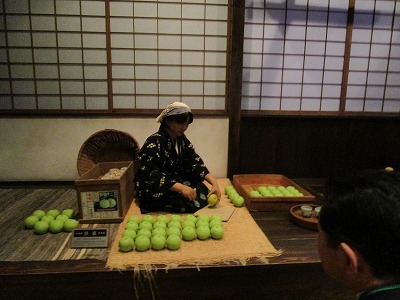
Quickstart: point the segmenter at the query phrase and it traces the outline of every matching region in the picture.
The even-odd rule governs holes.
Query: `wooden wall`
[[[289,117],[277,116],[275,117],[242,117],[240,131],[240,160],[238,173],[242,174],[261,173],[271,173],[282,174],[291,178],[325,178],[332,174],[346,170],[356,170],[372,168],[383,168],[391,166],[398,170],[400,169],[400,120],[385,118],[341,118]]]

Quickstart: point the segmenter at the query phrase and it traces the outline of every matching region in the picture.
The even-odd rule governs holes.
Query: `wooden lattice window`
[[[364,114],[400,114],[400,100],[398,96],[400,89],[400,22],[398,1],[361,0],[342,1],[316,0],[275,1],[246,1],[243,59],[242,108],[243,112],[259,114],[321,114],[325,115]]]
[[[34,114],[49,113],[145,113],[162,108],[172,101],[186,101],[193,109],[226,112],[226,88],[228,49],[227,41],[229,6],[228,0],[148,1],[114,1],[44,0],[40,1],[26,0],[1,0],[0,39],[0,111],[7,113],[21,112]]]

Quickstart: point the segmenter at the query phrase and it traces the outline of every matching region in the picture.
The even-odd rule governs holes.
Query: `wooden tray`
[[[294,204],[309,203],[313,203],[316,197],[308,191],[294,182],[282,175],[278,174],[242,174],[238,175],[233,175],[233,185],[238,193],[245,199],[245,204],[250,211],[288,211]],[[281,197],[272,196],[264,197],[251,197],[249,192],[261,186],[270,186],[268,185],[279,186],[293,186],[303,194],[303,196]]]
[[[318,206],[319,205],[302,204],[294,206],[290,209],[290,213],[291,219],[295,224],[306,229],[312,230],[314,231],[318,231],[318,219],[315,217],[306,218],[302,216],[301,210],[301,206],[304,205],[308,205],[314,208]]]

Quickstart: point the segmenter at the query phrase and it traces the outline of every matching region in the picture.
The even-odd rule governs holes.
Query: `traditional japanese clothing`
[[[362,293],[356,298],[359,300],[399,300],[400,298],[400,284],[390,284],[382,286],[381,286],[374,288],[373,288]]]
[[[150,136],[144,144],[139,153],[140,167],[136,175],[136,189],[139,197],[141,213],[146,213],[154,211],[165,211],[177,213],[193,213],[199,209],[207,205],[207,196],[209,192],[208,188],[203,183],[205,177],[209,172],[202,159],[196,152],[192,144],[185,135],[177,136],[175,145],[170,136],[162,124],[157,132]],[[164,110],[157,119],[158,122],[162,122],[163,118],[170,115],[174,115],[184,113],[191,110],[187,106],[178,102],[178,106],[173,103]],[[171,187],[178,182],[196,189],[197,199],[192,201],[177,192],[171,190]]]

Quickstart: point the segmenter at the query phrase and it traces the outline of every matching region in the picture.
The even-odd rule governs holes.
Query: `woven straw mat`
[[[135,215],[141,215],[140,210],[136,202],[133,202],[124,220],[119,227],[116,236],[109,254],[106,266],[109,268],[122,270],[129,269],[154,268],[161,266],[168,268],[172,268],[180,266],[194,266],[198,267],[216,264],[240,264],[245,265],[247,260],[256,258],[262,263],[269,263],[267,258],[281,255],[281,251],[276,249],[262,231],[245,207],[240,208],[236,208],[229,221],[223,223],[224,231],[224,237],[220,240],[209,239],[204,241],[199,240],[187,241],[182,241],[180,249],[174,251],[165,249],[157,251],[153,250],[149,250],[144,252],[133,251],[124,253],[118,250],[118,243],[126,224],[128,217]],[[231,184],[229,179],[217,179],[222,192],[226,186]],[[223,193],[219,205],[232,205],[226,195]],[[154,216],[161,214],[157,212]]]

